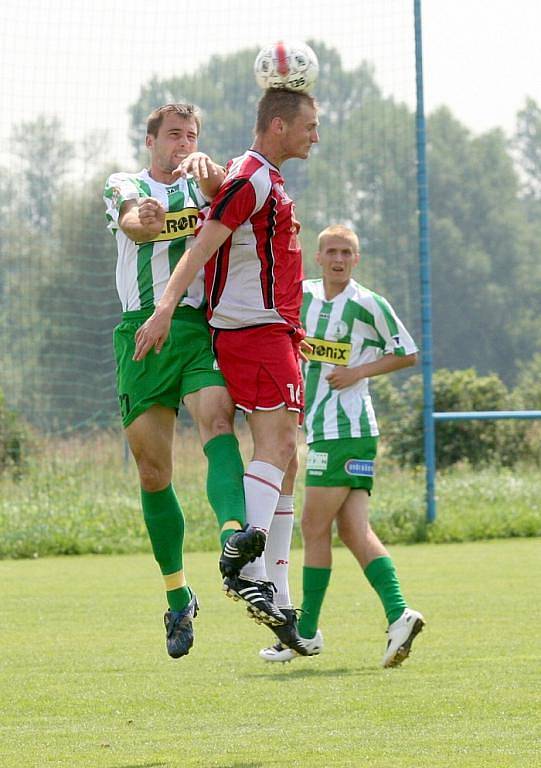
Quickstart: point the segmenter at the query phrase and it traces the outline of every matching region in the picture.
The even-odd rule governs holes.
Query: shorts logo
[[[327,468],[328,464],[328,453],[322,452],[309,451],[307,458],[307,463],[306,468],[308,473],[314,475],[322,475]]]
[[[216,371],[220,371],[219,365],[216,359],[215,361],[214,359],[213,364],[213,370]]]
[[[370,460],[350,459],[344,464],[345,473],[351,476],[374,477],[374,461]]]

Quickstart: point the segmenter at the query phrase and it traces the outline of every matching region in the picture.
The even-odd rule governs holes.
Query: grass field
[[[247,620],[242,606],[222,597],[215,553],[194,553],[187,556],[187,571],[203,606],[196,622],[196,644],[188,657],[174,662],[165,653],[161,616],[164,607],[158,570],[149,555],[91,556],[0,562],[1,623],[0,630],[0,765],[12,768],[78,767],[99,768],[333,768],[337,767],[398,768],[528,768],[539,765],[540,656],[538,639],[541,631],[538,592],[541,573],[540,541],[534,538],[460,544],[397,546],[392,549],[409,602],[424,612],[428,623],[402,669],[383,671],[379,666],[385,643],[383,614],[376,598],[344,549],[336,551],[333,578],[322,618],[326,646],[322,656],[274,666],[260,661],[256,651],[272,637],[270,631]],[[292,585],[300,584],[300,551],[293,552]]]

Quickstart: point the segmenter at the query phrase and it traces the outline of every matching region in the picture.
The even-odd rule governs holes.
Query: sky
[[[348,70],[367,58],[376,65],[376,79],[387,93],[414,106],[413,0],[276,0],[271,4],[257,0],[207,0],[200,4],[182,4],[175,14],[172,5],[136,0],[121,3],[99,0],[1,0],[0,11],[1,46],[0,51],[0,82],[3,107],[0,111],[1,163],[9,162],[9,137],[12,124],[34,119],[40,113],[59,116],[67,136],[78,142],[92,131],[107,131],[115,157],[128,163],[132,153],[127,141],[127,107],[137,99],[141,85],[154,74],[164,78],[192,71],[213,53],[228,53],[281,39],[315,39],[337,48]],[[509,135],[514,130],[516,114],[530,95],[541,105],[541,1],[529,0],[422,0],[425,111],[429,113],[444,104],[475,134],[499,126]]]

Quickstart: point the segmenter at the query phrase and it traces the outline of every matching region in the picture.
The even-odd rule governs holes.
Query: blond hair
[[[323,243],[326,238],[334,236],[342,238],[350,242],[355,253],[360,253],[360,246],[358,237],[353,230],[343,225],[331,225],[320,232],[318,236],[318,251],[321,252],[323,248]]]

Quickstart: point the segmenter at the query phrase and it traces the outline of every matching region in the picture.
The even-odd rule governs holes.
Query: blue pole
[[[419,246],[421,297],[422,345],[423,405],[424,446],[426,473],[426,518],[428,522],[434,522],[436,515],[435,490],[436,460],[435,443],[435,432],[433,410],[432,372],[433,368],[432,351],[431,286],[431,273],[428,212],[429,208],[428,185],[426,157],[426,128],[424,110],[421,7],[421,0],[414,0],[415,46],[416,70],[416,134]]]
[[[528,420],[541,419],[541,411],[537,410],[526,411],[524,410],[519,410],[515,411],[488,411],[466,412],[433,412],[433,419],[438,421],[477,420],[495,420],[510,419],[519,420],[523,419]]]

